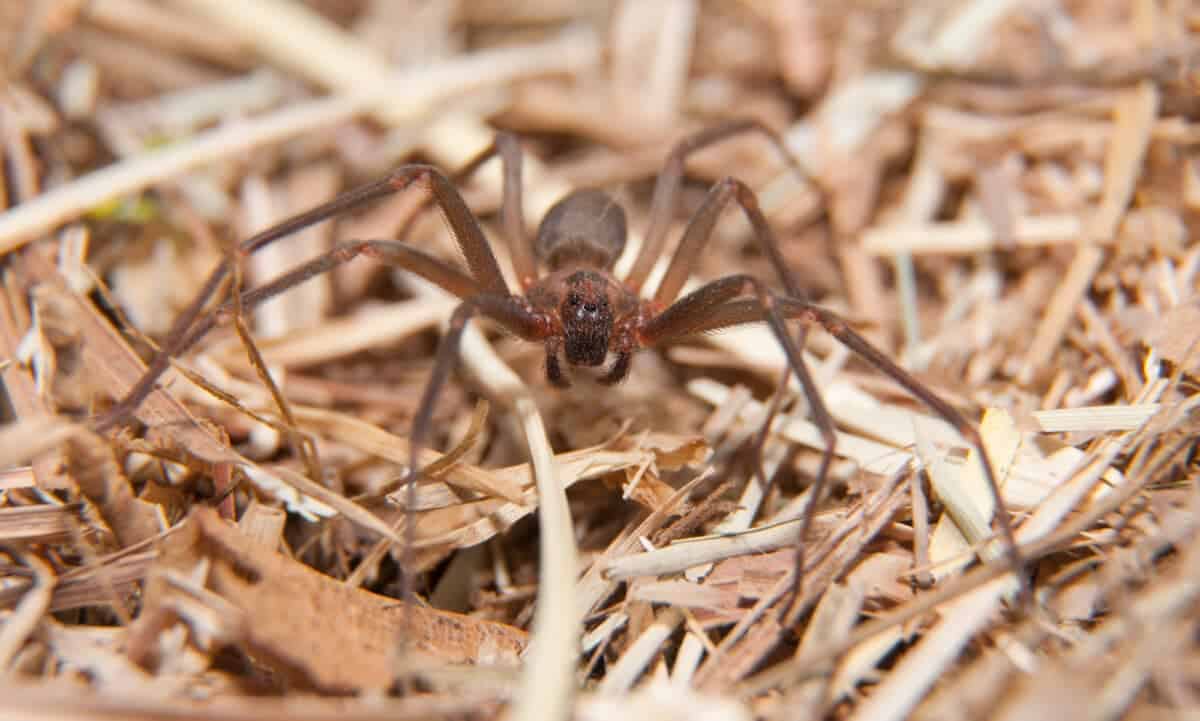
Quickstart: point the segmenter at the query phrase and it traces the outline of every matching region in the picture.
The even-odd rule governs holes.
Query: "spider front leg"
[[[663,250],[670,221],[673,215],[687,157],[693,153],[739,135],[752,132],[760,133],[773,145],[791,168],[799,175],[805,177],[801,167],[780,136],[757,120],[740,119],[702,130],[678,142],[670,152],[656,183],[651,203],[649,226],[641,249],[625,279],[625,284],[635,293],[639,293]],[[777,268],[784,268],[781,257],[771,257]],[[676,264],[682,256],[676,251]]]
[[[805,548],[804,544],[812,525],[816,510],[825,491],[831,464],[836,452],[837,440],[834,422],[804,360],[798,344],[789,335],[783,318],[777,310],[780,299],[769,291],[761,281],[752,276],[741,274],[712,281],[681,299],[647,322],[639,335],[644,345],[654,345],[710,329],[704,327],[714,313],[738,297],[749,293],[754,295],[753,306],[757,312],[756,321],[766,321],[784,351],[790,369],[800,383],[823,441],[822,457],[797,536],[796,563],[791,598],[798,599],[802,589]]]
[[[186,352],[215,327],[225,321],[235,307],[241,306],[242,312],[252,310],[264,302],[290,289],[327,272],[360,256],[374,258],[394,267],[409,271],[439,286],[461,298],[469,297],[480,292],[476,280],[443,261],[407,244],[396,241],[367,240],[342,242],[333,249],[262,285],[242,292],[237,300],[229,300],[219,306],[214,312],[204,316],[193,325],[188,334],[178,345],[177,353]]]
[[[500,156],[503,173],[501,215],[502,223],[519,286],[522,290],[526,289],[538,279],[537,264],[531,243],[525,229],[522,182],[522,152],[517,136],[507,131],[498,131],[492,144],[455,173],[454,180],[459,183],[464,182],[492,157]]]
[[[791,369],[800,383],[823,441],[823,452],[809,503],[801,523],[792,598],[797,598],[801,590],[804,561],[804,539],[811,527],[817,505],[824,492],[837,445],[835,425],[800,351],[806,336],[806,329],[802,327],[793,341],[779,315],[768,310],[775,306],[775,298],[759,280],[747,275],[738,275],[715,281],[675,303],[646,326],[643,335],[655,343],[655,336],[690,335],[689,326],[703,324],[716,308],[749,290],[754,293],[763,312],[759,319],[767,321],[785,351]],[[663,304],[674,299],[682,288],[696,257],[703,251],[723,210],[732,202],[736,202],[745,215],[763,252],[770,260],[788,294],[798,298],[806,297],[784,261],[778,241],[760,208],[752,190],[737,178],[726,177],[712,187],[704,202],[689,222],[656,292],[655,301]],[[765,478],[760,459],[755,459],[759,476]],[[761,443],[754,446],[761,451]],[[770,415],[764,422],[771,423]]]
[[[881,373],[885,374],[938,416],[954,427],[976,453],[995,505],[995,514],[1005,545],[1006,555],[1023,588],[1023,593],[1028,594],[1028,579],[1023,572],[1024,560],[1016,541],[1011,519],[1001,493],[994,468],[977,428],[951,405],[850,327],[846,321],[833,312],[800,299],[775,297],[770,305],[759,299],[737,299],[729,292],[720,293],[712,288],[721,281],[716,281],[687,296],[674,305],[696,308],[696,312],[680,311],[654,327],[654,343],[671,342],[685,336],[715,331],[738,325],[767,321],[779,338],[778,327],[786,320],[799,320],[806,326],[819,326]],[[808,516],[814,508],[811,502],[802,523],[802,534],[807,530]]]
[[[432,414],[439,394],[455,365],[462,336],[468,321],[476,315],[483,315],[499,322],[506,330],[528,341],[542,341],[551,334],[552,320],[532,310],[524,299],[518,296],[483,293],[467,299],[457,307],[439,344],[430,377],[422,394],[410,433],[410,461],[409,480],[414,480],[419,471],[418,461],[419,451],[425,447],[431,427]]]
[[[452,315],[446,332],[439,343],[431,373],[421,397],[410,431],[409,467],[403,481],[408,519],[405,529],[405,550],[402,598],[410,602],[412,597],[411,563],[416,541],[416,524],[413,518],[417,502],[416,493],[417,481],[420,474],[419,456],[429,439],[434,408],[441,391],[455,366],[463,333],[469,320],[478,314],[494,319],[511,332],[529,341],[543,340],[549,336],[550,320],[532,311],[522,298],[510,295],[481,294],[466,300],[458,306]]]
[[[827,484],[828,471],[836,450],[835,426],[799,350],[810,324],[821,325],[838,340],[895,381],[957,429],[976,450],[995,503],[1010,562],[1023,581],[1023,564],[992,464],[977,430],[949,405],[853,330],[837,316],[809,303],[783,261],[777,241],[757,203],[754,192],[735,178],[725,178],[714,186],[689,223],[654,298],[667,303],[682,288],[694,259],[708,242],[721,211],[732,201],[737,202],[751,223],[755,237],[776,270],[790,298],[776,298],[756,279],[742,274],[712,282],[675,303],[645,325],[640,335],[646,345],[748,322],[767,322],[783,349],[791,369],[799,381],[825,445],[811,499],[801,523],[792,599],[800,597],[804,552],[803,541],[811,527],[816,508]],[[805,320],[795,342],[788,336],[784,317]],[[751,300],[734,300],[749,291],[756,297]]]
[[[169,366],[170,361],[195,343],[218,322],[212,315],[204,317],[204,309],[232,272],[234,263],[273,242],[299,230],[341,214],[353,208],[414,186],[424,186],[441,209],[472,273],[471,292],[507,294],[508,290],[496,260],[476,220],[455,188],[439,170],[426,164],[401,167],[385,178],[360,187],[254,235],[239,245],[235,260],[225,259],[212,271],[195,298],[177,318],[157,354],[141,377],[120,401],[94,422],[96,430],[106,430],[124,423],[137,409]],[[383,258],[403,267],[409,264],[427,269],[435,283],[441,279],[454,286],[446,289],[465,295],[467,291],[459,271],[445,272],[426,261],[430,257],[399,243],[392,254],[382,245],[388,241],[375,241],[372,247]],[[305,266],[309,275],[286,283],[276,281],[269,285],[276,294],[319,273],[323,263],[331,267],[347,260],[348,246],[341,246]],[[368,246],[364,246],[349,256],[368,252]]]
[[[1017,544],[1011,519],[1001,492],[997,476],[978,429],[947,402],[850,327],[846,321],[833,312],[802,300],[785,298],[780,300],[779,312],[786,317],[799,319],[806,324],[817,324],[844,345],[878,370],[891,378],[937,415],[954,427],[976,452],[995,505],[995,513],[1006,547],[1006,554],[1013,569],[1021,581],[1023,595],[1028,592],[1028,580],[1023,572],[1024,562]]]
[[[655,292],[654,300],[665,305],[675,299],[685,284],[696,259],[700,256],[711,237],[717,221],[730,202],[735,202],[742,210],[753,231],[754,238],[774,269],[789,296],[805,300],[807,296],[784,261],[778,240],[761,210],[754,192],[742,180],[726,176],[711,187],[704,201],[689,222]]]

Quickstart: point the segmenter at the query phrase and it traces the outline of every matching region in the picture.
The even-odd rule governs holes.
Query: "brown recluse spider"
[[[557,202],[543,217],[532,244],[528,240],[522,214],[520,147],[514,135],[499,132],[493,144],[455,176],[462,181],[492,157],[499,156],[503,167],[502,221],[518,283],[517,293],[510,290],[479,224],[450,179],[432,165],[404,165],[381,180],[359,187],[242,241],[237,254],[247,256],[279,238],[373,200],[418,186],[439,206],[465,258],[470,274],[401,241],[365,240],[344,243],[261,286],[241,293],[241,306],[246,309],[363,254],[424,277],[461,299],[441,343],[411,428],[409,492],[413,492],[419,454],[428,439],[434,404],[454,365],[465,324],[477,314],[491,318],[512,334],[545,347],[545,373],[552,384],[563,388],[571,383],[561,364],[596,367],[613,360],[598,381],[611,385],[627,377],[634,351],[750,322],[766,322],[785,353],[791,372],[797,377],[826,446],[800,528],[792,598],[801,584],[804,543],[826,484],[836,448],[835,426],[798,348],[808,327],[818,325],[956,428],[977,453],[992,493],[1009,560],[1020,575],[1021,561],[994,471],[977,429],[952,407],[831,312],[809,302],[787,268],[776,239],[750,188],[731,176],[717,182],[691,218],[652,298],[642,299],[641,291],[664,246],[688,154],[748,131],[762,133],[798,173],[798,164],[775,132],[752,120],[728,122],[689,136],[674,146],[655,185],[645,242],[624,282],[611,272],[626,242],[626,218],[622,207],[600,190],[576,190]],[[786,293],[780,296],[751,274],[733,274],[710,282],[678,299],[696,257],[709,240],[720,213],[732,201],[741,208]],[[125,421],[153,389],[172,358],[186,350],[229,315],[234,303],[229,301],[207,314],[202,311],[231,272],[233,260],[225,260],[212,272],[195,300],[180,315],[142,378],[97,424],[106,429]],[[801,321],[798,339],[788,336],[787,320]]]

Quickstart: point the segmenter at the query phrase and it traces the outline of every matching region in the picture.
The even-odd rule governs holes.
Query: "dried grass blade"
[[[293,413],[302,428],[319,431],[327,437],[389,461],[406,466],[409,462],[408,439],[391,433],[375,425],[341,412],[302,406],[293,406]],[[506,473],[488,470],[460,462],[453,465],[440,477],[448,484],[519,504],[524,504],[524,484],[528,481],[521,478],[519,473]],[[422,454],[421,463],[438,463],[443,456],[435,451],[425,450]]]
[[[598,689],[602,693],[614,694],[628,691],[658,653],[668,638],[683,622],[683,613],[676,608],[667,608],[658,613],[655,619],[617,661],[605,676]]]
[[[1093,406],[1035,411],[1031,414],[1037,423],[1039,431],[1044,433],[1065,432],[1096,432],[1137,430],[1164,407],[1157,403],[1143,403],[1145,404]]]
[[[541,564],[537,606],[533,623],[531,648],[526,656],[520,689],[508,717],[520,721],[568,719],[576,687],[574,667],[579,650],[581,623],[575,598],[575,585],[578,572],[578,554],[565,492],[543,422],[531,395],[520,379],[495,354],[476,327],[470,326],[463,335],[460,353],[463,362],[483,384],[490,395],[517,414],[529,448],[538,497],[540,535],[539,554]]]
[[[265,0],[237,7],[221,0],[179,0],[233,33],[271,59],[332,90],[372,96],[370,111],[386,125],[407,125],[430,113],[438,100],[476,88],[501,86],[522,76],[581,71],[599,62],[599,43],[594,34],[587,30],[568,31],[548,42],[490,51],[447,61],[397,78],[389,65],[375,52],[314,11],[302,5],[280,0]],[[404,93],[396,93],[396,87],[404,87]]]
[[[874,694],[855,710],[854,719],[900,719],[905,717],[977,632],[996,617],[1004,597],[1017,589],[1017,581],[1010,573],[1004,575],[942,606],[940,622],[931,632],[925,635],[876,689]],[[1086,467],[1036,510],[1031,517],[1016,530],[1017,541],[1023,545],[1047,536],[1093,487],[1125,443],[1110,440],[1103,451],[1096,453]]]

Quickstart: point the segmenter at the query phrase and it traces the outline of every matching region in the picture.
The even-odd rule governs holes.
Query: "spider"
[[[733,120],[686,137],[672,149],[655,184],[645,242],[625,279],[615,279],[612,269],[626,247],[627,223],[623,208],[604,192],[592,189],[574,191],[550,207],[530,244],[523,219],[521,179],[522,153],[515,135],[503,132],[454,177],[461,182],[497,155],[503,166],[502,223],[517,279],[516,293],[509,288],[479,224],[450,179],[434,166],[413,163],[259,233],[239,244],[238,253],[244,257],[284,236],[378,198],[419,187],[439,207],[467,263],[469,274],[405,242],[385,240],[348,241],[263,285],[241,293],[240,305],[244,310],[359,256],[368,256],[423,277],[462,299],[442,340],[412,424],[410,482],[416,478],[418,454],[428,440],[435,403],[454,366],[462,333],[471,318],[485,315],[516,336],[545,346],[545,374],[552,385],[565,388],[571,382],[562,365],[597,367],[612,359],[599,382],[613,385],[628,376],[635,351],[754,321],[768,323],[802,389],[826,446],[798,534],[795,584],[800,584],[804,543],[826,484],[837,441],[834,424],[799,350],[808,327],[818,325],[949,423],[975,448],[994,499],[1010,562],[1019,570],[1021,561],[991,463],[976,428],[946,402],[855,331],[837,314],[809,302],[787,267],[777,241],[750,187],[730,176],[716,182],[688,223],[653,296],[644,299],[641,292],[664,246],[688,155],[737,135],[758,132],[768,139],[797,173],[800,167],[779,136],[755,120]],[[696,258],[708,242],[720,213],[732,202],[741,208],[785,292],[780,295],[751,274],[737,273],[707,283],[678,298]],[[210,275],[196,298],[180,315],[140,381],[96,423],[105,429],[123,423],[154,388],[171,359],[189,348],[229,315],[233,300],[206,314],[203,309],[233,269],[234,260],[225,260]],[[802,325],[796,339],[788,335],[788,320]]]

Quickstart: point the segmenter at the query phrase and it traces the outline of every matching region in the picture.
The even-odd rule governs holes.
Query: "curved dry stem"
[[[515,413],[523,430],[529,449],[539,499],[540,555],[541,562],[539,590],[532,631],[533,640],[522,674],[521,685],[507,718],[513,721],[533,721],[565,719],[570,716],[572,700],[576,690],[575,669],[580,646],[581,620],[575,599],[578,570],[578,554],[564,487],[559,478],[543,421],[528,388],[518,376],[500,360],[478,329],[470,324],[462,336],[460,363],[478,379],[487,395]]]

